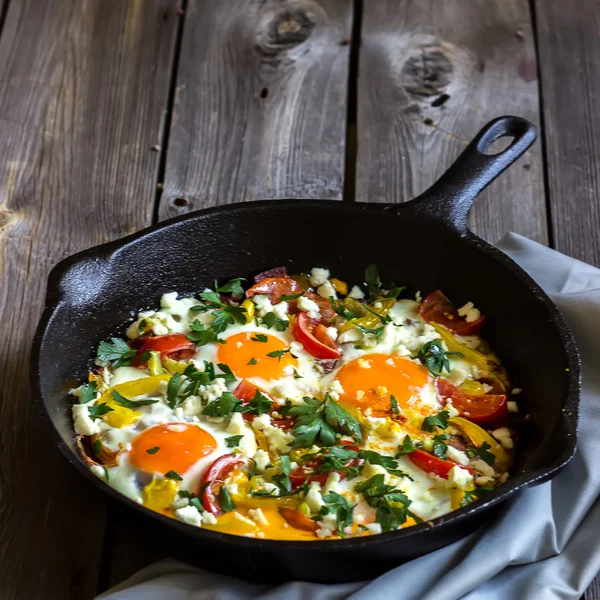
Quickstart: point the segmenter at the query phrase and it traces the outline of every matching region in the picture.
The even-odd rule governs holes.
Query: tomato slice
[[[296,509],[286,508],[280,508],[279,511],[282,517],[294,528],[311,532],[316,532],[319,527],[317,523]]]
[[[254,283],[257,283],[265,279],[270,278],[280,278],[287,277],[287,270],[285,266],[280,266],[262,272],[254,276]]]
[[[445,295],[442,291],[438,290],[428,295],[423,301],[419,310],[420,316],[427,322],[434,322],[442,325],[454,333],[460,335],[474,335],[478,333],[482,327],[485,321],[485,317],[481,316],[478,320],[471,322],[467,322],[464,317],[459,316],[451,301]]]
[[[294,321],[293,332],[294,338],[303,345],[304,349],[310,354],[316,358],[325,359],[336,359],[342,357],[333,340],[328,335],[326,331],[326,327],[318,321],[309,318],[307,313],[301,312]]]
[[[468,470],[469,472],[473,473],[473,470],[469,467],[462,466],[455,462],[450,460],[445,460],[428,453],[420,449],[416,449],[411,453],[406,456],[419,468],[425,472],[434,474],[444,479],[448,479],[450,471],[457,465]]]
[[[146,337],[136,356],[134,362],[134,366],[138,367],[142,365],[141,356],[148,351],[155,351],[160,353],[162,358],[174,358],[183,359],[191,357],[195,352],[195,343],[182,334],[170,334],[162,336],[154,336]],[[178,356],[172,356],[178,352]]]
[[[255,284],[246,291],[246,297],[250,298],[255,295],[259,294],[268,295],[270,300],[274,304],[280,302],[282,295],[293,295],[298,294],[305,290],[295,280],[289,277],[268,277]]]
[[[435,385],[438,393],[444,402],[451,401],[452,405],[459,411],[461,416],[481,426],[489,428],[496,428],[505,424],[509,414],[508,411],[507,399],[505,395],[471,395],[467,394],[454,385],[448,380],[437,377],[435,381]]]
[[[197,491],[198,496],[202,495],[201,499],[204,509],[213,514],[218,515],[222,513],[218,500],[218,493],[220,488],[227,478],[227,477],[236,467],[247,464],[247,456],[239,454],[228,454],[222,456],[215,460],[205,472],[199,484]]]

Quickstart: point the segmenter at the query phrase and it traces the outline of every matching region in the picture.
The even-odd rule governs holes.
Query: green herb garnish
[[[219,491],[219,503],[222,511],[226,513],[235,510],[236,506],[232,499],[228,489],[224,486],[222,486]]]
[[[492,452],[488,451],[491,447],[488,442],[484,442],[480,447],[468,447],[466,450],[467,455],[470,457],[478,457],[489,465],[491,466],[495,465],[496,457]]]
[[[442,429],[446,429],[448,425],[448,421],[449,415],[448,411],[443,410],[436,415],[426,417],[423,421],[421,429],[427,432],[433,432],[437,428]]]
[[[211,402],[203,409],[202,414],[206,416],[221,417],[227,417],[233,412],[241,412],[241,408],[242,402],[231,393],[225,391],[218,399]]]
[[[164,476],[169,479],[177,480],[178,481],[182,481],[183,479],[180,474],[173,470],[169,470]]]
[[[240,435],[236,435],[225,438],[226,445],[230,448],[234,448],[238,446],[240,441],[245,436],[242,434]]]
[[[79,402],[81,404],[85,404],[91,401],[96,399],[97,391],[97,386],[96,382],[91,382],[81,386],[81,394]]]
[[[158,446],[154,446],[154,447],[147,449],[146,452],[151,455],[155,454],[156,453],[160,450],[160,447]]]
[[[453,356],[462,358],[464,354],[457,352],[446,352],[439,340],[432,340],[423,345],[416,357],[422,364],[426,365],[431,374],[435,376],[441,375],[443,371],[450,372],[450,365],[448,357]]]
[[[120,366],[128,366],[132,364],[134,358],[137,353],[136,350],[130,348],[127,342],[120,338],[112,337],[110,342],[103,341],[99,343],[97,354],[98,358],[105,363],[110,363],[113,368],[117,368]]]
[[[261,343],[265,343],[268,341],[268,337],[266,335],[262,334],[256,334],[250,338],[251,340],[252,341]]]
[[[113,411],[114,409],[110,407],[105,403],[103,403],[90,406],[88,408],[89,417],[92,419],[100,418],[101,417],[109,412]]]
[[[130,409],[136,410],[139,406],[150,405],[159,402],[157,399],[148,399],[136,401],[132,401],[122,396],[118,391],[112,390],[112,396],[115,402],[124,407]]]

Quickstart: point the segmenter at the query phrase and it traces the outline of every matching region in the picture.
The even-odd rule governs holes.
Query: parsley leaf
[[[226,513],[235,510],[236,506],[231,497],[229,490],[224,486],[222,486],[219,491],[219,503],[222,510]]]
[[[159,446],[155,446],[146,450],[146,452],[151,455],[152,455],[159,451],[160,449],[160,447]]]
[[[102,445],[101,440],[97,439],[93,441],[92,450],[95,456],[100,456],[102,452]]]
[[[218,363],[217,365],[222,372],[222,373],[215,376],[215,378],[224,379],[228,383],[232,383],[236,381],[236,378],[229,366],[223,363]]]
[[[290,457],[284,454],[281,458],[280,469],[281,467],[281,473],[273,476],[272,479],[280,488],[282,490],[288,494],[292,491],[292,486],[290,478],[291,464]]]
[[[140,406],[148,405],[153,404],[159,401],[156,399],[148,399],[136,401],[132,401],[128,399],[123,396],[117,391],[113,390],[112,395],[115,402],[124,407],[129,409],[136,410]]]
[[[281,295],[280,300],[285,301],[290,301],[295,300],[299,298],[305,294],[305,290],[304,290],[300,292],[301,293],[290,295]]]
[[[217,308],[222,305],[220,297],[216,292],[209,290],[202,292],[199,296],[204,302],[208,304],[209,308]]]
[[[228,416],[233,412],[240,412],[241,401],[231,393],[225,392],[222,396],[208,404],[202,411],[202,415],[217,417],[224,417]]]
[[[290,353],[290,356],[294,358],[298,358],[292,354],[291,355],[291,350],[292,349],[288,348],[286,349],[273,351],[266,354],[266,356],[276,358],[278,358],[278,362],[282,360],[281,359],[286,353]]]
[[[304,377],[300,375],[299,374],[295,368],[294,370],[294,379],[301,379]]]
[[[447,420],[448,422],[449,415],[448,411],[443,410],[436,415],[426,417],[423,421],[421,429],[427,432],[433,432],[436,427],[442,429],[446,429],[448,425]]]
[[[489,465],[494,467],[496,457],[493,453],[488,450],[492,447],[488,442],[484,442],[480,447],[468,447],[466,450],[468,457],[478,457]]]
[[[239,443],[244,436],[243,434],[239,435],[236,435],[225,438],[226,445],[230,448],[234,448],[239,445]]]
[[[99,418],[105,414],[114,410],[114,409],[110,407],[105,403],[103,403],[90,406],[88,408],[89,418],[94,419]]]
[[[324,403],[324,412],[326,421],[339,431],[350,435],[359,441],[362,439],[362,429],[359,421],[350,413],[341,406],[331,399],[330,395],[326,395]]]
[[[376,265],[369,265],[365,270],[365,280],[367,284],[368,292],[368,301],[371,302],[375,301],[378,298],[381,287],[381,282],[379,274]]]
[[[282,332],[286,330],[289,325],[289,322],[290,321],[278,318],[273,312],[269,312],[264,315],[261,320],[263,325],[269,329],[270,329],[274,326],[277,331]]]
[[[97,352],[97,357],[103,362],[110,363],[113,368],[116,368],[120,366],[127,366],[131,365],[136,354],[136,350],[130,348],[127,342],[120,338],[112,337],[111,340],[112,343],[104,341],[100,342]]]
[[[476,488],[470,491],[465,491],[463,498],[460,503],[460,507],[466,506],[470,503],[481,498],[494,489],[492,488],[479,487],[481,488]]]
[[[182,382],[180,373],[175,373],[169,380],[167,386],[166,402],[171,409],[173,409],[182,401],[178,396]]]
[[[342,317],[348,320],[359,318],[363,315],[362,314],[351,311],[346,308],[342,302],[338,302],[332,297],[329,298],[332,307],[335,312]]]
[[[241,285],[241,282],[246,280],[243,278],[236,278],[229,281],[221,286],[219,286],[215,280],[214,285],[216,292],[223,293],[230,293],[234,296],[241,296],[245,293]]]
[[[409,435],[406,435],[402,443],[398,448],[398,452],[396,453],[395,458],[399,458],[399,457],[404,455],[409,454],[415,451],[415,446]]]
[[[431,374],[435,376],[441,375],[443,371],[450,372],[450,365],[448,357],[453,356],[462,358],[463,354],[459,352],[446,352],[439,340],[432,340],[423,345],[419,351],[416,357],[422,364],[426,365]]]
[[[382,326],[375,328],[368,328],[361,325],[357,325],[358,329],[363,333],[371,334],[375,335],[377,339],[381,338],[383,334],[385,329],[384,326]]]
[[[85,404],[95,399],[97,394],[97,383],[93,381],[89,383],[81,386],[81,394],[79,402],[81,404]]]
[[[270,412],[273,406],[273,401],[263,394],[261,393],[259,389],[256,389],[254,396],[251,400],[242,407],[242,412],[249,413],[257,415],[261,415]]]
[[[182,481],[183,479],[180,474],[173,470],[170,470],[164,475],[166,479],[167,478],[179,481]]]
[[[364,308],[370,313],[377,317],[382,323],[384,325],[392,321],[391,317],[388,315],[383,315],[370,308],[368,305],[364,305]]]
[[[256,365],[257,363],[257,362],[256,358],[252,357],[248,362],[247,365]]]
[[[406,286],[398,286],[394,283],[392,283],[392,284],[385,296],[385,298],[390,299],[396,299],[406,290]]]
[[[206,512],[199,498],[193,493],[185,490],[178,491],[178,496],[182,498],[186,498],[189,500],[189,504],[195,508],[201,513]],[[202,488],[198,494],[202,495],[204,491]]]
[[[223,340],[219,339],[217,333],[211,329],[207,329],[200,321],[196,319],[190,325],[191,332],[186,336],[191,340],[195,342],[197,346],[202,346],[212,342],[225,343]]]
[[[333,471],[338,471],[347,474],[348,479],[351,479],[357,475],[363,466],[347,464],[358,458],[358,452],[354,450],[346,448],[342,446],[333,446],[318,454],[320,460],[318,467],[316,468],[316,472],[321,473],[329,473]],[[317,454],[308,454],[302,457],[303,462],[309,461],[315,458]]]
[[[443,434],[434,436],[432,450],[433,454],[437,457],[445,460],[448,450],[448,446],[445,442],[445,440],[448,440],[450,436],[447,434]]]
[[[391,410],[392,414],[396,415],[400,415],[400,409],[398,403],[396,399],[392,394],[390,397]]]
[[[338,533],[341,537],[345,537],[344,529],[353,524],[353,513],[354,505],[349,504],[345,497],[333,491],[331,491],[323,497],[323,500],[327,505],[320,508],[320,515],[331,514],[335,514],[336,518]]]
[[[262,343],[266,343],[268,341],[268,337],[266,335],[258,333],[249,339],[251,339],[251,341]]]
[[[384,468],[390,473],[398,477],[405,477],[412,481],[414,480],[408,474],[403,471],[398,469],[398,463],[394,458],[382,455],[374,451],[362,450],[359,454],[360,458],[367,460],[370,464],[382,466]]]

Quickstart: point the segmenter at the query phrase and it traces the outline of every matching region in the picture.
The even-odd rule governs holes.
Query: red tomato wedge
[[[233,393],[236,397],[246,403],[250,402],[254,397],[257,390],[269,399],[272,399],[269,394],[259,387],[244,379],[237,386]],[[273,418],[272,424],[286,431],[292,428],[295,425],[296,419],[282,418],[277,419]],[[256,415],[252,413],[246,412],[241,414],[245,420],[250,422],[254,419]],[[272,412],[277,410],[277,405],[273,404]]]
[[[336,359],[342,357],[333,340],[328,335],[325,326],[318,321],[309,318],[307,313],[301,312],[294,321],[293,332],[294,338],[303,345],[304,349],[310,354],[316,358],[323,359]]]
[[[255,284],[245,292],[248,299],[257,294],[268,295],[270,300],[274,304],[280,302],[282,295],[295,295],[304,291],[303,287],[293,279],[289,277],[268,277]]]
[[[257,283],[267,278],[280,278],[287,277],[287,270],[285,266],[280,266],[262,272],[254,276],[254,283]]]
[[[141,366],[141,356],[148,351],[155,351],[160,353],[163,359],[169,357],[175,358],[172,354],[179,353],[176,358],[181,359],[190,358],[195,352],[195,343],[182,334],[170,334],[170,335],[146,337],[142,345],[139,350],[133,365],[137,367]]]
[[[201,480],[197,490],[197,494],[201,499],[203,506],[207,511],[213,514],[218,515],[222,513],[218,500],[218,493],[221,486],[226,480],[228,476],[234,469],[247,463],[247,459],[245,455],[237,454],[228,454],[222,456],[215,460],[205,472]]]
[[[505,395],[471,395],[467,394],[454,385],[448,380],[437,377],[435,381],[436,390],[441,397],[444,403],[450,401],[455,408],[459,411],[461,416],[483,427],[490,428],[496,428],[505,424],[509,414],[508,410],[507,399]]]
[[[279,512],[284,519],[293,527],[296,529],[312,532],[316,532],[319,527],[317,523],[296,509],[286,508],[280,508]]]
[[[457,465],[468,470],[469,472],[474,473],[471,468],[462,466],[455,462],[450,460],[445,460],[428,453],[420,449],[416,449],[411,453],[406,456],[419,468],[425,472],[434,474],[444,479],[448,479],[450,471]]]
[[[435,322],[441,324],[454,333],[460,335],[474,335],[478,333],[486,320],[484,316],[472,322],[467,322],[464,317],[459,316],[457,311],[449,299],[439,290],[437,290],[427,296],[423,301],[419,310],[420,316],[427,322]]]

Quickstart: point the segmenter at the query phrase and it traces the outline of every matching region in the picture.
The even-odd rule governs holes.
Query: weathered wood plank
[[[527,0],[505,0],[501,2],[449,0],[445,1],[370,0],[364,3],[361,52],[359,65],[357,199],[375,202],[402,202],[419,194],[437,179],[485,122],[503,114],[516,114],[538,122],[538,104],[533,37]],[[479,198],[471,213],[471,228],[488,240],[495,241],[510,229],[542,242],[547,241],[541,153],[539,142]]]
[[[575,7],[559,0],[544,0],[535,4],[546,144],[545,148],[548,177],[550,207],[554,245],[558,250],[589,263],[600,265],[600,138],[600,82],[598,75],[600,68],[600,15],[596,0],[579,0]]]
[[[160,142],[178,14],[172,0],[147,0],[143,3],[118,0],[23,0],[11,2],[0,42],[0,315],[0,422],[2,426],[2,451],[0,455],[0,568],[1,598],[88,599],[95,595],[104,531],[104,502],[65,462],[40,426],[29,397],[27,364],[33,330],[42,307],[47,272],[58,260],[78,250],[133,232],[151,222],[159,155],[150,148]]]
[[[164,218],[203,207],[262,198],[303,197],[338,199],[342,198],[349,47],[344,41],[351,33],[352,0],[228,0],[192,0],[187,8],[160,215]]]

